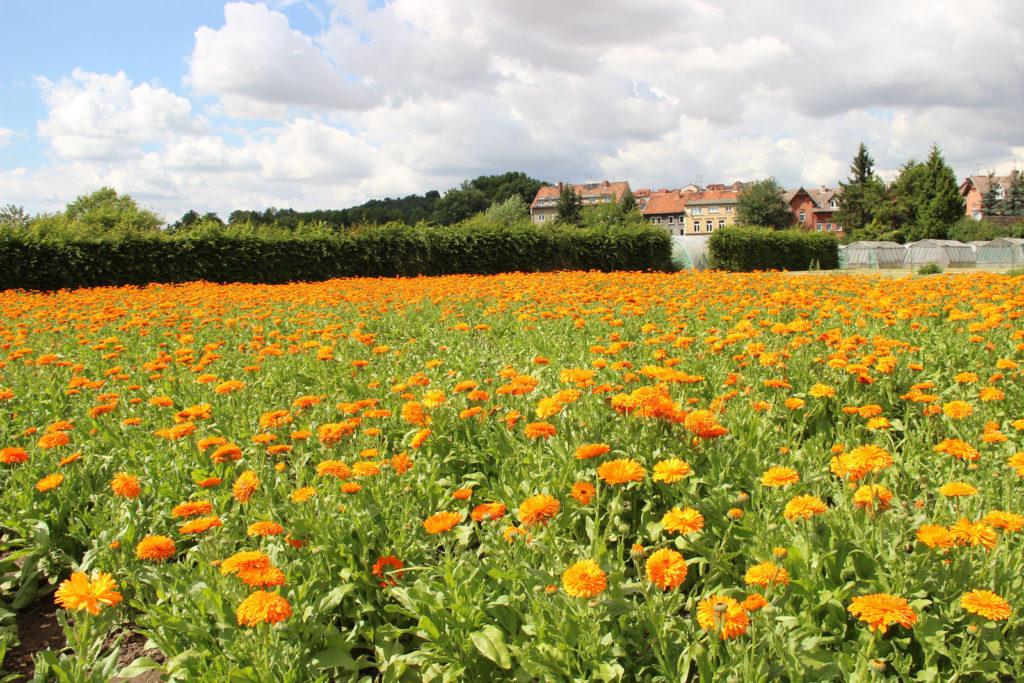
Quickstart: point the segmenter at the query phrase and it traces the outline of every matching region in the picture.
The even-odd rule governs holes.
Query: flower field
[[[117,648],[125,632],[141,633],[162,656],[138,659],[122,676],[159,668],[165,680],[249,681],[679,680],[1011,680],[1024,670],[1024,506],[1024,278],[985,274],[894,280],[870,276],[692,273],[575,273],[335,281],[277,286],[192,284],[40,293],[0,292],[0,430],[1,634],[10,647],[20,611],[39,597],[57,602],[68,648],[36,654],[36,671],[60,681],[107,680],[118,672]]]

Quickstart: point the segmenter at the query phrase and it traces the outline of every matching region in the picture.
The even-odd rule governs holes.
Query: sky
[[[446,189],[477,175],[519,170],[546,181],[628,180],[633,187],[665,188],[775,176],[786,187],[833,185],[845,177],[859,141],[866,142],[883,177],[892,178],[905,160],[924,158],[937,142],[959,176],[1024,167],[1024,3],[1020,0],[858,0],[590,0],[268,0],[262,3],[201,0],[0,0],[0,205],[19,204],[33,213],[59,209],[78,195],[110,185],[172,220],[188,209],[220,212],[269,207],[342,208],[375,198]]]

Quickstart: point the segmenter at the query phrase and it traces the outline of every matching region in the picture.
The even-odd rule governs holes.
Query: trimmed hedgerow
[[[729,271],[835,269],[839,267],[838,242],[833,235],[794,229],[775,230],[764,228],[742,227],[726,227],[712,234],[709,239],[709,267]]]
[[[281,283],[291,281],[312,281],[338,277],[384,277],[470,273],[479,274],[565,270],[671,270],[670,239],[662,229],[643,227],[592,229],[547,226],[485,227],[457,226],[442,228],[388,224],[345,233],[328,235],[211,233],[130,237],[100,240],[65,240],[41,239],[8,231],[0,234],[0,289],[19,288],[49,290],[66,288],[187,281]]]

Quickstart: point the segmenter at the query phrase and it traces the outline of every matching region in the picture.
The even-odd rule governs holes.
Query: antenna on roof
[[[703,175],[701,174],[696,174],[694,184],[699,187],[703,187]]]

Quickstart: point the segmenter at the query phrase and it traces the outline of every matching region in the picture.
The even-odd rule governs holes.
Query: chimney
[[[826,186],[822,184],[819,188],[822,193],[826,192],[827,188]]]
[[[608,180],[606,179],[602,182],[603,187],[609,187],[610,184]]]
[[[560,194],[563,190],[563,182],[561,181],[559,181],[557,185],[557,189],[559,193]]]

